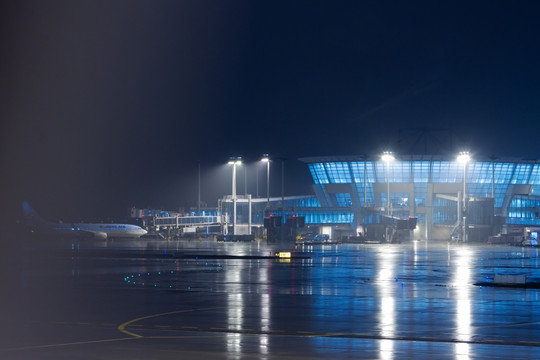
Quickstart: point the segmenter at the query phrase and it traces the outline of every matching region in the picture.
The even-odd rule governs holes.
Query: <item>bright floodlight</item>
[[[263,156],[261,160],[263,162],[269,162],[270,160],[269,155],[267,154],[263,154]]]
[[[242,158],[240,157],[230,157],[228,163],[230,165],[241,165],[242,163]]]
[[[462,163],[466,163],[469,162],[471,157],[470,156],[468,152],[460,152],[460,153],[457,158],[458,161]]]
[[[391,152],[384,152],[382,156],[382,160],[386,162],[389,162],[394,160],[395,159]]]

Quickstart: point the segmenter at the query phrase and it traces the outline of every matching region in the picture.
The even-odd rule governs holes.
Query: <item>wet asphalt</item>
[[[419,242],[403,244],[353,244],[298,246],[274,245],[259,241],[248,243],[219,243],[212,240],[110,240],[104,241],[82,240],[20,239],[21,247],[2,260],[2,290],[0,359],[403,359],[407,358],[444,359],[540,359],[540,289],[478,287],[479,282],[492,282],[496,274],[525,275],[529,282],[540,281],[539,254],[536,248]],[[278,259],[273,255],[279,251],[291,251],[291,259]]]

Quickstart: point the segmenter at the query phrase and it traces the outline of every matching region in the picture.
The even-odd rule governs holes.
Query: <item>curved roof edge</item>
[[[304,157],[297,159],[307,164],[312,163],[329,162],[374,161],[381,161],[380,155],[340,155],[338,156],[324,156]],[[540,163],[540,159],[536,159],[512,157],[483,156],[471,154],[471,161],[476,162],[500,162],[533,164]],[[396,161],[456,161],[457,154],[453,156],[443,155],[406,155],[394,154]]]

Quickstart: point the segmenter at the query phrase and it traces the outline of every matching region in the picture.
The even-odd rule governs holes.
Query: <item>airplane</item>
[[[69,236],[74,236],[87,237],[104,240],[108,238],[137,238],[147,233],[147,231],[136,225],[128,224],[87,223],[75,223],[71,224],[57,223],[53,223],[43,220],[31,206],[25,201],[22,202],[23,209],[27,223],[33,230],[38,231],[61,234]]]

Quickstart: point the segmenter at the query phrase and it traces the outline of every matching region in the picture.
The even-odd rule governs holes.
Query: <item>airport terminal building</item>
[[[462,159],[439,156],[402,156],[394,155],[385,160],[381,157],[346,156],[300,158],[307,165],[312,176],[314,192],[322,213],[329,212],[325,219],[332,227],[334,238],[336,231],[344,234],[348,231],[369,233],[369,227],[383,224],[382,217],[387,214],[394,218],[406,219],[410,217],[417,218],[417,227],[410,236],[415,239],[432,239],[447,240],[452,238],[467,241],[487,241],[488,237],[502,233],[507,234],[526,235],[540,226],[540,163],[536,160],[477,158],[466,156]]]

